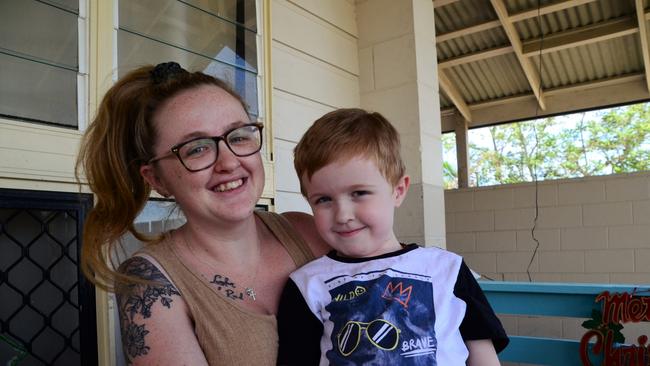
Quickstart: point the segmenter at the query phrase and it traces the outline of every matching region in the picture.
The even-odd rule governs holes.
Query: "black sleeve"
[[[277,318],[279,339],[279,347],[277,364],[281,366],[301,366],[318,365],[320,361],[320,342],[323,332],[323,326],[319,319],[312,313],[295,283],[289,279],[281,296]]]
[[[482,290],[464,261],[461,264],[457,280],[454,289],[454,295],[463,300],[467,306],[464,318],[460,327],[460,331],[464,341],[472,340],[491,339],[497,353],[503,350],[509,342],[508,337],[500,321],[497,317],[487,300]]]

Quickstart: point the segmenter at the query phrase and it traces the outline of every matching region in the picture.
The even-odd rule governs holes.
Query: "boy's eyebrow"
[[[325,194],[317,193],[312,193],[314,194],[307,195],[307,200],[310,201],[315,198],[318,197],[320,197],[324,195]]]
[[[375,188],[375,185],[367,183],[362,183],[364,184],[354,184],[350,186],[345,187],[344,191],[353,191],[367,189],[371,189]],[[316,192],[311,194],[307,195],[307,199],[310,200],[315,197],[325,196],[329,195],[325,193]]]
[[[365,188],[374,188],[375,186],[375,185],[367,183],[362,183],[364,184],[356,184],[349,187],[349,189],[354,190]]]

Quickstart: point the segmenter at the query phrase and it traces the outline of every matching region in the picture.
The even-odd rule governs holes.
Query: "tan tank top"
[[[205,279],[186,266],[171,247],[168,240],[158,245],[144,248],[141,252],[151,256],[163,267],[187,304],[194,322],[196,336],[208,362],[211,366],[224,365],[246,366],[251,365],[276,365],[278,340],[276,319],[274,315],[256,314],[227,299],[221,294],[213,290]],[[274,213],[256,211],[257,215],[283,245],[297,266],[301,266],[315,257],[305,242],[285,217]]]

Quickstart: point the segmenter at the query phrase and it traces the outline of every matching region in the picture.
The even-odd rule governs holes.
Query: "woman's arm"
[[[481,340],[475,340],[467,341],[466,344],[469,352],[469,356],[467,361],[467,365],[472,366],[499,366],[500,362],[498,359],[497,354],[493,345],[492,340],[488,339]]]
[[[313,220],[313,216],[302,212],[286,212],[281,215],[288,219],[305,240],[316,257],[319,257],[329,252],[331,248],[319,235]]]
[[[204,355],[197,341],[192,322],[188,314],[187,306],[176,289],[162,272],[146,258],[136,256],[129,259],[121,265],[119,271],[124,274],[157,283],[147,284],[131,283],[119,286],[116,292],[119,310],[123,349],[128,365],[208,365]]]

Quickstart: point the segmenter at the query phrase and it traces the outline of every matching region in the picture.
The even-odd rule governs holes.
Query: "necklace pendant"
[[[254,289],[250,287],[246,287],[245,290],[246,295],[252,298],[253,301],[257,300],[256,299],[256,294]]]

